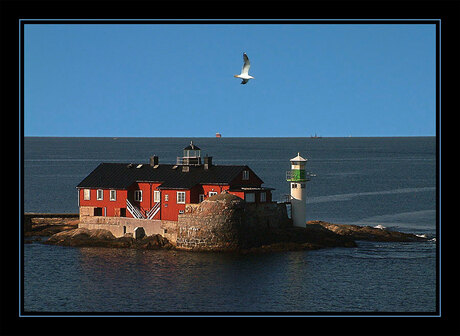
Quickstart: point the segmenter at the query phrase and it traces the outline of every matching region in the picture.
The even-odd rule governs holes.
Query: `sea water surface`
[[[69,138],[25,137],[24,142],[24,212],[78,212],[77,184],[102,162],[148,163],[149,156],[158,155],[161,163],[173,163],[191,140],[202,149],[202,155],[213,156],[214,164],[247,164],[263,179],[264,186],[273,187],[273,200],[280,200],[290,191],[284,173],[290,169],[289,160],[299,153],[308,160],[306,169],[316,175],[307,185],[307,220],[321,220],[337,223],[378,226],[427,236],[432,240],[420,243],[386,243],[358,241],[358,247],[261,254],[198,253],[177,251],[142,251],[126,249],[60,247],[34,243],[24,245],[24,312],[108,312],[171,313],[194,312],[200,313],[239,312],[243,313],[284,312],[323,313],[347,312],[434,313],[436,309],[436,187],[436,139],[431,137],[366,138]]]

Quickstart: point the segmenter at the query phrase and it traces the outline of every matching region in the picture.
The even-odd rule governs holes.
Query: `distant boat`
[[[216,133],[216,138],[221,138],[221,134],[220,133]]]
[[[319,136],[315,133],[315,135],[310,137],[313,139],[319,139],[323,137]]]

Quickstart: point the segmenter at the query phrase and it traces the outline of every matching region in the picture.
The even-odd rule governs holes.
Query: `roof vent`
[[[204,159],[204,168],[205,170],[209,170],[212,165],[212,157],[206,155]]]
[[[144,164],[139,164],[135,167],[138,169],[142,167],[143,165]]]
[[[158,166],[159,164],[159,157],[155,155],[153,156],[151,156],[149,162],[152,167]]]
[[[171,168],[173,169],[177,169],[178,166],[176,165]]]

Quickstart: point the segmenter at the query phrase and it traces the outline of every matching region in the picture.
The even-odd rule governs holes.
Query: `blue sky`
[[[214,136],[217,131],[226,137],[302,137],[316,134],[326,136],[423,136],[436,134],[436,41],[434,24],[151,24],[26,24],[24,38],[24,131],[26,136],[195,137]],[[247,53],[251,62],[250,74],[256,78],[244,86],[232,75],[241,73],[243,51]]]

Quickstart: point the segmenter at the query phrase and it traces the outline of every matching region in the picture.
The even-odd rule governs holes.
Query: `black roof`
[[[102,188],[125,189],[135,182],[162,182],[160,189],[189,189],[198,184],[228,184],[244,169],[251,169],[247,166],[227,165],[213,165],[206,170],[202,165],[198,166],[189,166],[189,172],[183,172],[180,165],[176,166],[171,164],[158,165],[156,169],[149,164],[108,163],[102,163],[90,173],[90,174],[77,185],[77,188]]]

